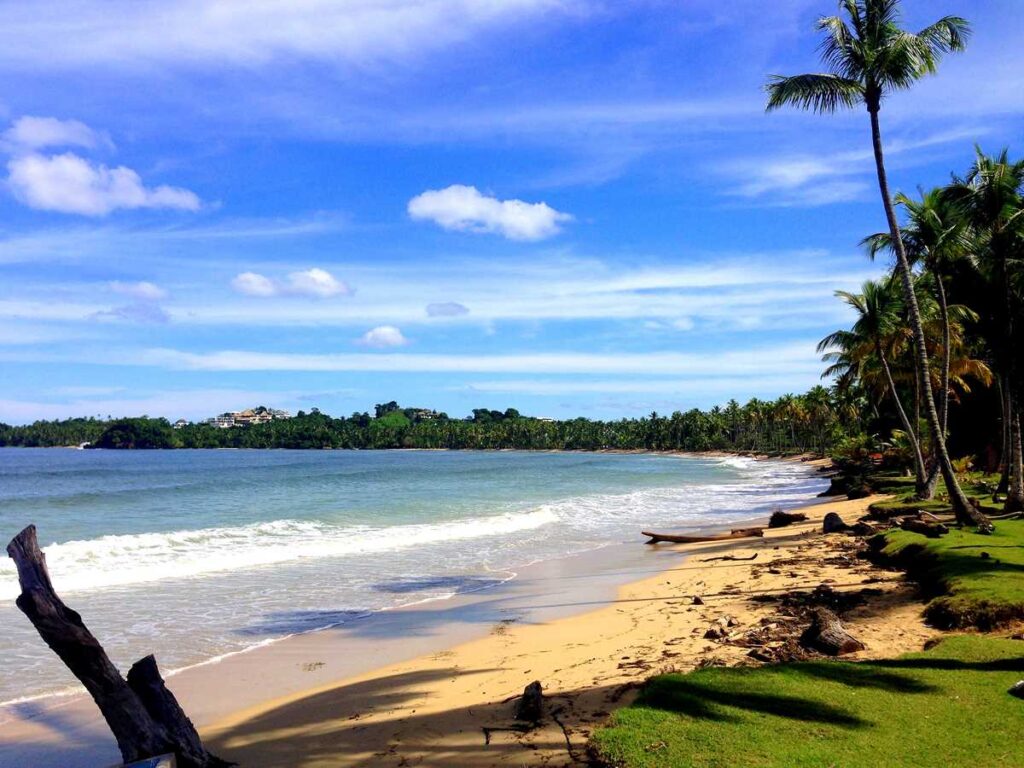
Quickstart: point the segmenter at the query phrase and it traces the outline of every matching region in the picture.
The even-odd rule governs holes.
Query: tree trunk
[[[910,423],[901,401],[886,357],[877,338],[875,344],[876,351],[883,368],[888,386],[896,406],[898,414],[910,441],[914,455],[915,473],[917,490],[921,491],[925,482],[924,459],[917,436]]]
[[[1008,475],[1009,479],[1008,490],[1004,508],[1006,512],[1017,512],[1024,511],[1024,470],[1022,450],[1021,418],[1017,398],[1011,395],[1010,438],[1010,452],[1008,466]]]
[[[1000,390],[1000,400],[1002,415],[1002,449],[1000,457],[1000,480],[996,490],[996,494],[1006,494],[1009,487],[1010,457],[1011,451],[1011,430],[1010,425],[1011,417],[1010,394],[1009,384],[1004,374],[998,378]]]
[[[914,336],[919,378],[922,382],[925,413],[933,438],[935,453],[956,519],[964,525],[973,525],[986,532],[993,530],[991,522],[966,498],[953,470],[928,377],[929,365],[926,339],[913,282],[913,277],[901,235],[887,180],[877,103],[869,106],[872,132],[872,139],[879,187],[894,248]]]
[[[53,589],[43,554],[38,545],[35,526],[29,525],[8,544],[7,553],[15,562],[22,591],[16,601],[17,606],[30,620],[46,643],[82,683],[96,703],[114,736],[124,761],[131,762],[165,754],[176,754],[180,768],[206,768],[229,765],[205,752],[194,729],[160,679],[154,661],[152,668],[168,710],[172,702],[176,712],[165,718],[166,711],[150,709],[150,702],[122,677],[100,644],[83,623],[79,614],[66,606]],[[192,733],[188,746],[177,740],[179,735],[188,731]],[[190,747],[198,743],[199,754]]]
[[[948,436],[948,416],[950,396],[950,383],[951,339],[950,324],[947,298],[941,274],[936,269],[932,269],[932,273],[935,280],[938,300],[940,307],[943,336],[943,352],[942,367],[940,377],[940,389],[938,406],[943,438]],[[925,489],[920,498],[927,500],[933,499],[936,493],[939,475],[939,465],[933,456],[926,481]]]

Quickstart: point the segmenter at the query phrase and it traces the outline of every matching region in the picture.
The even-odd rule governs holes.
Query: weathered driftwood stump
[[[540,721],[543,717],[543,690],[540,681],[534,681],[525,688],[522,696],[515,701],[514,716],[517,720],[535,723]]]
[[[829,512],[823,520],[823,533],[827,534],[846,531],[849,527],[836,512]]]
[[[211,768],[232,765],[209,754],[203,747],[195,729],[161,679],[154,658],[150,656],[135,665],[126,682],[97,640],[84,624],[79,614],[64,604],[53,588],[43,554],[38,545],[35,526],[29,525],[7,545],[7,553],[15,562],[22,591],[15,603],[33,624],[42,638],[81,682],[95,701],[115,738],[124,761],[129,762],[166,754],[175,754],[179,768]]]
[[[812,619],[811,625],[805,630],[800,639],[800,644],[828,655],[836,656],[856,652],[864,649],[865,645],[848,633],[836,615],[826,608],[819,607],[814,609],[811,615]]]
[[[780,510],[775,510],[770,517],[768,528],[772,529],[779,528],[788,526],[794,523],[806,521],[808,518],[806,514],[800,513],[790,513]]]

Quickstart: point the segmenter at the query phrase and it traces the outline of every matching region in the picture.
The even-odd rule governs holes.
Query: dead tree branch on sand
[[[232,765],[206,752],[194,727],[162,680],[153,657],[149,655],[134,665],[126,681],[110,660],[101,645],[84,624],[79,614],[65,605],[54,590],[47,569],[44,555],[38,545],[35,526],[30,524],[7,545],[7,553],[15,562],[22,591],[16,601],[17,606],[30,620],[46,643],[82,683],[95,701],[112,732],[125,762],[174,753],[179,768],[219,768]]]

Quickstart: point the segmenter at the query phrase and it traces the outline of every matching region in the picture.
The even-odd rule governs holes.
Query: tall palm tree
[[[1010,162],[1006,149],[996,156],[987,156],[978,149],[975,162],[966,179],[955,181],[947,191],[948,197],[961,207],[972,226],[975,239],[972,250],[975,263],[991,294],[989,339],[996,368],[999,372],[1004,398],[1004,422],[1009,428],[1004,448],[1005,476],[1008,481],[1007,511],[1024,511],[1024,459],[1021,446],[1021,408],[1024,404],[1024,374],[1020,360],[1022,300],[1019,285],[1015,285],[1024,262],[1024,161]]]
[[[939,419],[944,437],[948,432],[948,416],[950,396],[950,363],[952,350],[950,317],[945,280],[954,265],[969,252],[971,245],[970,233],[965,217],[941,187],[926,192],[922,190],[920,200],[915,200],[901,193],[896,195],[896,203],[906,211],[906,221],[901,232],[906,253],[911,264],[922,264],[932,278],[930,282],[939,308],[942,335],[940,371],[937,393]],[[891,235],[886,232],[870,236],[864,240],[872,260],[882,251],[893,252]],[[937,485],[939,469],[939,461],[932,461],[924,498],[933,498]]]
[[[895,346],[904,304],[894,279],[890,277],[878,282],[868,280],[863,284],[860,295],[838,290],[835,294],[855,310],[857,317],[851,329],[832,333],[819,342],[818,351],[826,353],[825,360],[835,362],[823,375],[829,375],[843,371],[862,380],[867,366],[878,362],[884,374],[885,389],[892,399],[901,423],[910,443],[915,469],[916,489],[919,494],[924,491],[926,480],[925,465],[916,427],[911,421],[904,407],[889,363]]]
[[[769,111],[791,105],[823,114],[831,114],[841,108],[866,107],[869,114],[877,177],[890,234],[895,247],[899,271],[915,342],[918,371],[926,415],[935,445],[936,455],[956,517],[962,523],[975,525],[982,530],[991,530],[991,524],[964,495],[952,467],[933,394],[927,383],[929,364],[927,347],[914,288],[912,271],[903,243],[886,173],[879,115],[883,99],[892,92],[907,89],[923,77],[936,71],[938,62],[944,54],[963,50],[970,30],[967,20],[948,15],[916,33],[900,28],[900,0],[840,0],[839,6],[849,19],[849,24],[840,16],[822,17],[817,25],[826,35],[820,49],[822,60],[830,71],[825,73],[772,77],[767,85]]]

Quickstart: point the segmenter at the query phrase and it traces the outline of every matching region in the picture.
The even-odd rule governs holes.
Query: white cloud
[[[185,0],[173,3],[140,3],[133,0],[83,0],[70,9],[60,0],[37,0],[27,7],[0,6],[0,59],[45,68],[105,64],[150,65],[154,63],[189,64],[204,62],[223,62],[254,67],[282,59],[309,58],[364,66],[376,62],[410,58],[425,50],[442,50],[471,38],[490,27],[511,22],[531,20],[547,12],[562,12],[583,4],[577,0],[379,0],[266,0],[256,3],[215,2],[211,0]]]
[[[289,273],[287,287],[290,293],[326,298],[337,296],[346,296],[352,293],[351,289],[346,283],[335,278],[331,273],[319,268],[312,268],[308,270]]]
[[[429,303],[426,308],[426,312],[429,317],[456,317],[468,315],[470,310],[462,304],[454,302]]]
[[[101,146],[113,147],[109,138],[96,132],[80,121],[74,120],[62,120],[51,117],[24,116],[17,119],[3,135],[3,139],[9,148],[15,151],[24,150],[35,150],[49,147],[74,146],[92,149]]]
[[[261,274],[249,271],[238,274],[230,283],[235,291],[248,296],[271,297],[285,294],[323,298],[352,295],[352,289],[343,281],[339,280],[328,271],[318,268],[312,268],[307,270],[291,272],[283,282],[274,280]]]
[[[408,204],[408,213],[414,220],[429,220],[448,230],[488,233],[496,233],[513,240],[533,241],[551,237],[560,231],[560,224],[571,220],[573,216],[558,211],[543,203],[529,203],[515,199],[502,201],[482,194],[473,186],[453,185],[441,190],[429,190],[411,199]]]
[[[390,348],[404,346],[409,342],[397,327],[389,325],[384,325],[371,329],[361,336],[357,341],[358,345],[375,348]]]
[[[124,166],[110,168],[101,164],[95,164],[71,152],[49,156],[31,154],[15,157],[8,162],[8,186],[18,199],[31,208],[92,216],[102,216],[118,209],[161,208],[195,211],[200,208],[200,199],[190,190],[163,185],[152,188],[144,186],[138,174],[133,170]]]
[[[242,272],[232,279],[231,285],[234,290],[242,294],[250,296],[267,297],[276,295],[278,291],[277,287],[273,281],[263,275],[253,272]]]
[[[221,371],[365,371],[410,373],[415,372],[509,373],[580,374],[720,376],[761,376],[789,372],[819,375],[821,370],[820,358],[815,350],[816,338],[782,345],[741,348],[715,352],[690,353],[670,352],[631,353],[592,353],[574,352],[480,355],[391,353],[387,354],[313,354],[254,352],[231,350],[203,353],[193,353],[170,349],[154,349],[131,355],[132,362],[141,365],[186,370]],[[385,335],[391,335],[397,328],[382,326],[389,329]]]
[[[167,297],[167,291],[151,282],[145,281],[130,283],[118,281],[113,281],[108,285],[113,292],[143,301],[158,301]]]

